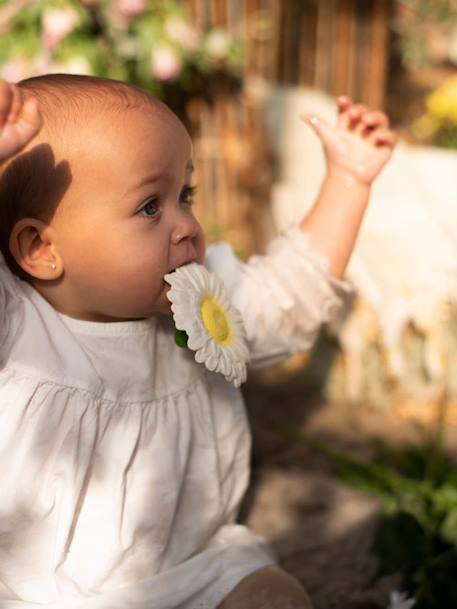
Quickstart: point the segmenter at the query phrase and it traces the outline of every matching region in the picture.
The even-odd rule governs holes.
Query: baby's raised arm
[[[38,103],[36,99],[23,91],[16,85],[8,83],[4,81],[0,81],[0,164],[16,154],[33,139],[40,129],[42,124],[42,119],[38,109]]]
[[[355,242],[368,202],[371,185],[391,156],[396,138],[384,113],[368,110],[364,105],[354,104],[347,96],[338,99],[339,115],[336,125],[332,126],[316,116],[304,115],[304,119],[316,132],[324,146],[328,168],[327,174],[314,207],[300,224],[272,242],[265,255],[252,257],[245,265],[235,258],[229,247],[222,245],[211,248],[205,264],[222,278],[228,290],[233,304],[241,312],[248,337],[252,366],[274,365],[295,353],[310,350],[322,324],[334,320],[350,289],[349,284],[341,281]]]
[[[356,239],[368,202],[372,183],[390,158],[396,142],[396,136],[390,129],[387,116],[381,111],[371,111],[361,104],[354,104],[348,97],[342,96],[338,98],[339,118],[334,128],[318,117],[307,114],[302,117],[315,131],[324,146],[328,169],[327,176],[323,183],[320,194],[314,207],[301,224],[301,230],[310,235],[313,247],[329,261],[332,274],[338,278],[342,277],[355,244]]]

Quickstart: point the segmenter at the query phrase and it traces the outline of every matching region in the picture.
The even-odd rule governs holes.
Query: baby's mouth
[[[163,279],[163,282],[168,289],[170,285],[166,278],[167,276],[172,274],[176,272],[176,270],[185,266],[196,262],[196,260],[194,259],[189,259],[176,266],[168,271],[165,275]]]
[[[184,262],[169,270],[167,273],[168,274],[174,273],[178,268],[185,266],[188,264],[190,264],[196,261],[195,259],[191,259]]]
[[[184,264],[176,266],[176,267],[171,269],[164,275],[163,282],[168,289],[170,286],[170,284],[166,281],[165,277],[168,275],[175,273],[177,269],[186,264],[188,263],[184,263]]]

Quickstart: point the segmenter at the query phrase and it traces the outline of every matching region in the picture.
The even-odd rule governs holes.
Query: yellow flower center
[[[226,310],[217,299],[212,296],[206,296],[202,302],[201,307],[201,314],[203,323],[210,336],[218,343],[224,346],[229,346],[232,344],[234,336],[231,320]]]

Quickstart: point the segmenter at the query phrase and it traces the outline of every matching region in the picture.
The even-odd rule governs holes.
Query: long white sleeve
[[[206,266],[220,277],[229,293],[233,304],[240,312],[244,320],[251,352],[251,364],[256,367],[272,365],[294,354],[311,348],[323,323],[332,321],[342,306],[345,298],[351,291],[350,285],[331,276],[328,261],[313,250],[308,236],[297,227],[272,241],[265,255],[252,256],[245,264],[237,258],[227,243],[216,244],[208,249]]]

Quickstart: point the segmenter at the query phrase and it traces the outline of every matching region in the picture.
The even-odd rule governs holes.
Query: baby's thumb
[[[301,120],[310,126],[315,132],[325,145],[327,143],[332,139],[333,134],[333,130],[327,122],[321,117],[315,114],[305,113],[300,115]]]
[[[38,104],[38,100],[33,96],[29,96],[26,100],[23,107],[22,116],[23,120],[31,126],[38,131],[41,127],[43,122],[42,117],[39,110]]]

